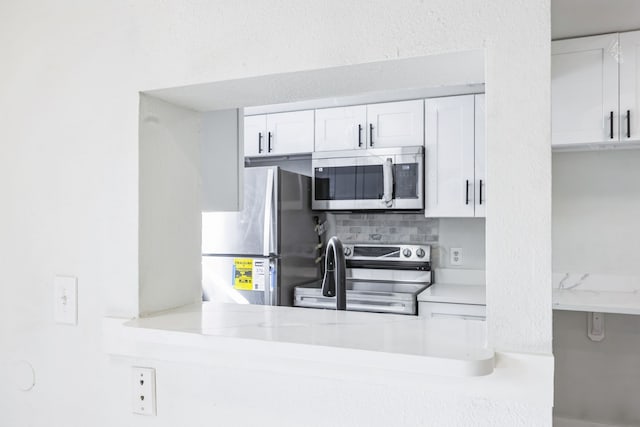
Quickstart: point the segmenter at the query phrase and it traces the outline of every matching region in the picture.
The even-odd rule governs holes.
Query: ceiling
[[[551,0],[552,40],[590,35],[633,30],[640,30],[640,0]]]

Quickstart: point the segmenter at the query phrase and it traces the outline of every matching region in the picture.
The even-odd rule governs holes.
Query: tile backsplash
[[[425,218],[423,213],[327,213],[327,236],[337,235],[343,242],[398,244],[404,243],[427,244],[432,247],[432,265],[437,268],[485,269],[485,234],[484,219],[476,218]],[[464,265],[458,267],[449,266],[449,251],[451,247],[463,248]]]
[[[337,236],[345,242],[352,242],[367,243],[371,242],[384,243],[436,243],[438,239],[438,219],[426,219],[422,213],[396,214],[368,213],[339,213],[337,214],[327,214],[333,219],[329,219],[330,231],[334,231]]]

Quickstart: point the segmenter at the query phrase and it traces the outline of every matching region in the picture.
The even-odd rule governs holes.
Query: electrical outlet
[[[453,266],[459,266],[463,265],[463,261],[462,248],[451,248],[450,251],[450,264]]]
[[[132,373],[133,385],[132,401],[133,407],[133,412],[137,414],[155,416],[156,414],[156,393],[155,368],[133,367]]]
[[[77,277],[56,276],[54,280],[54,318],[57,323],[73,325],[77,325]]]

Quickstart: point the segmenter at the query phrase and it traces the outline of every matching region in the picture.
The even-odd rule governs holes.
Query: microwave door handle
[[[263,238],[263,256],[268,257],[270,253],[271,227],[272,217],[273,193],[274,179],[274,169],[268,169],[267,174],[267,179],[265,197],[264,219]]]
[[[389,208],[393,206],[393,164],[391,158],[387,158],[383,165],[383,192],[382,201],[385,206]]]

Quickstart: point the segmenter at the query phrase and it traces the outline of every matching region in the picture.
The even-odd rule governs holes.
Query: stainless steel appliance
[[[313,185],[312,208],[319,210],[408,210],[424,208],[424,150],[422,146],[409,147],[340,151],[316,152],[312,153]]]
[[[310,208],[310,178],[273,167],[245,168],[243,208],[238,212],[208,212],[202,214],[202,242],[203,300],[273,305],[292,305],[294,285],[318,278],[319,273],[315,262],[318,239],[313,215]]]
[[[430,245],[397,245],[343,244],[347,268],[346,303],[347,310],[417,315],[418,310],[417,295],[431,285]],[[336,309],[335,297],[323,297],[321,289],[321,281],[317,281],[295,287],[294,305],[299,307],[326,308]]]

